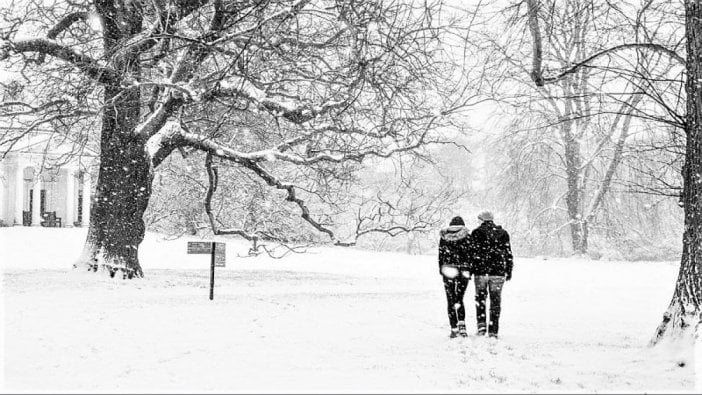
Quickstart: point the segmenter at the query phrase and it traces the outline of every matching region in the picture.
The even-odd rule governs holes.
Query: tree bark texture
[[[689,0],[685,1],[686,13],[687,59],[687,79],[686,83],[687,105],[686,131],[687,137],[685,162],[682,173],[684,184],[682,199],[684,210],[684,219],[683,250],[678,277],[672,299],[652,342],[656,343],[663,338],[684,336],[693,331],[698,334],[702,313],[701,305],[702,301],[702,198],[702,127],[702,5],[700,0]]]
[[[114,66],[118,71],[119,78],[104,85],[104,104],[100,141],[100,160],[99,171],[90,218],[89,229],[83,253],[77,264],[86,265],[90,270],[107,269],[112,277],[118,271],[122,271],[124,277],[128,278],[144,276],[138,258],[138,249],[145,235],[145,225],[143,218],[151,193],[152,163],[146,149],[146,137],[135,132],[141,116],[141,95],[139,90],[120,87],[125,78],[138,79],[140,74],[139,53],[129,53],[115,58]],[[142,15],[127,5],[116,6],[113,2],[96,2],[105,24],[103,47],[107,54],[117,50],[120,40],[138,33],[142,28]]]
[[[576,101],[572,99],[566,99],[564,117],[560,124],[561,132],[561,137],[564,149],[564,161],[566,177],[566,207],[568,216],[571,239],[571,243],[573,254],[583,254],[587,253],[587,233],[584,227],[584,219],[582,214],[583,206],[583,192],[581,184],[582,172],[583,172],[582,165],[581,146],[578,140],[579,128],[583,126],[578,122],[570,119],[575,112]],[[566,80],[562,83],[564,92],[569,96],[572,95],[574,90],[571,81]]]
[[[569,129],[565,141],[566,180],[567,185],[566,203],[570,225],[572,248],[574,254],[583,254],[587,253],[587,232],[582,214],[583,205],[582,198],[583,196],[580,184],[581,174],[581,162],[580,145],[574,137]]]

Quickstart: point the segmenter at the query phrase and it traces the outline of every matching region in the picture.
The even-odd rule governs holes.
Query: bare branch
[[[78,21],[86,21],[88,17],[88,12],[74,12],[66,16],[50,30],[47,34],[47,38],[53,40],[61,33],[70,27],[74,23]]]
[[[621,51],[631,49],[645,49],[664,54],[684,66],[686,64],[685,59],[674,51],[662,45],[654,43],[628,43],[615,46],[598,52],[578,62],[553,76],[544,76],[542,65],[543,59],[541,35],[538,20],[539,0],[527,0],[528,8],[529,28],[532,35],[532,43],[533,53],[531,77],[535,84],[540,87],[548,83],[556,82],[584,67],[586,67],[599,58]]]
[[[65,61],[75,66],[97,81],[106,84],[116,84],[121,78],[119,74],[112,68],[99,64],[99,62],[89,56],[74,50],[69,47],[62,45],[51,39],[38,38],[11,42],[0,48],[0,61],[8,58],[12,52],[17,53],[36,52],[42,54],[49,55]]]

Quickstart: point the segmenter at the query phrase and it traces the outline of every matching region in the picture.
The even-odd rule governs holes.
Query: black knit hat
[[[455,216],[451,221],[449,225],[450,226],[460,225],[465,226],[464,220],[459,216]]]

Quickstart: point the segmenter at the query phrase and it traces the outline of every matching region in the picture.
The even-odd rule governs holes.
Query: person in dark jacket
[[[465,321],[465,307],[463,301],[464,296],[470,277],[469,269],[470,265],[471,247],[470,234],[461,216],[456,216],[451,221],[449,227],[440,231],[439,252],[439,270],[442,276],[448,304],[448,314],[451,331],[450,337],[454,338],[458,336],[467,337]]]
[[[470,271],[475,277],[475,291],[477,330],[477,335],[483,335],[487,332],[490,337],[497,337],[499,328],[499,320],[501,312],[501,293],[505,281],[509,281],[512,277],[513,259],[508,232],[499,225],[495,225],[493,214],[487,210],[479,214],[478,219],[482,221],[481,225],[472,232],[472,254]],[[486,301],[489,295],[490,302],[489,320],[486,324]]]

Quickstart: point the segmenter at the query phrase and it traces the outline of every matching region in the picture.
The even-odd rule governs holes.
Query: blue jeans
[[[497,335],[499,328],[499,321],[501,310],[501,293],[506,278],[502,276],[482,275],[475,275],[475,294],[477,327],[480,333],[484,333],[487,328],[488,334]],[[489,294],[490,302],[489,322],[486,323],[486,302]]]

